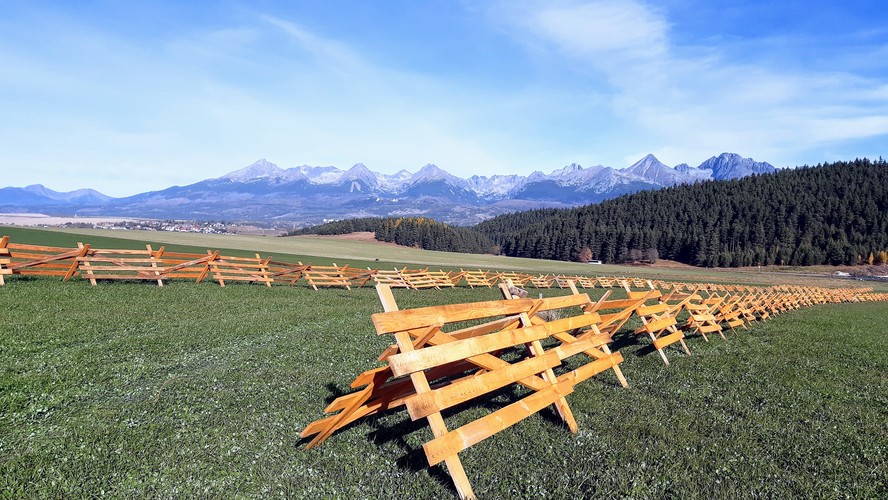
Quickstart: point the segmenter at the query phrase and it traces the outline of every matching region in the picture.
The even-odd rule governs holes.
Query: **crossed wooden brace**
[[[308,447],[317,446],[337,430],[361,417],[404,405],[413,420],[427,418],[434,438],[423,446],[429,465],[445,463],[461,498],[474,497],[458,453],[552,404],[573,433],[577,431],[577,424],[565,397],[572,392],[575,385],[607,369],[616,368],[623,358],[621,354],[606,352],[599,348],[610,341],[610,335],[600,333],[594,326],[602,320],[595,312],[545,322],[537,315],[542,310],[593,304],[586,294],[550,299],[518,299],[447,305],[399,311],[389,288],[380,284],[377,288],[386,312],[371,316],[378,334],[393,334],[397,342],[380,356],[388,365],[362,373],[351,386],[364,388],[333,401],[325,411],[339,413],[312,423],[301,432],[302,437],[314,436]],[[514,383],[530,388],[532,392],[519,400],[454,430],[447,429],[440,412]],[[593,360],[575,369],[556,376],[554,370],[564,359],[584,352]],[[499,357],[500,352],[520,346],[527,346],[528,356],[511,363]],[[441,330],[446,324],[497,318],[482,324],[451,332]],[[545,350],[541,342],[550,338],[559,341],[558,346]]]

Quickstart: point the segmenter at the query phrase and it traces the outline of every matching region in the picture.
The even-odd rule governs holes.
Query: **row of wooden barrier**
[[[755,293],[765,289],[748,285],[696,284],[639,278],[541,274],[537,275],[510,271],[468,270],[450,271],[406,268],[387,270],[334,265],[327,266],[277,261],[257,253],[250,257],[223,255],[219,250],[207,250],[205,254],[171,252],[162,247],[155,249],[146,244],[144,250],[95,248],[89,244],[80,243],[74,248],[58,247],[13,243],[7,235],[0,238],[0,285],[5,284],[4,276],[54,276],[66,281],[79,277],[95,285],[101,281],[130,280],[154,283],[160,286],[170,280],[217,281],[222,287],[228,282],[256,283],[270,287],[274,284],[292,285],[302,283],[314,289],[336,287],[348,289],[373,285],[386,285],[391,288],[424,289],[445,289],[460,286],[491,288],[506,282],[518,287],[551,288],[616,289],[644,288],[677,291],[702,291],[728,293]],[[808,287],[837,301],[871,301],[886,300],[886,294],[873,294],[871,289],[831,289]]]
[[[224,287],[226,282],[241,281],[270,285],[276,281],[282,282],[299,280],[307,265],[273,261],[257,254],[253,257],[226,256],[217,251],[208,250],[206,254],[167,252],[164,246],[156,250],[149,244],[143,250],[94,248],[88,244],[79,243],[76,248],[69,248],[11,243],[5,235],[0,241],[0,265],[4,275],[45,276],[59,277],[66,281],[78,276],[94,285],[104,280],[129,280],[153,282],[161,286],[169,279],[185,279],[199,282],[210,277]]]
[[[834,290],[811,287],[783,286],[715,291],[701,285],[683,285],[661,289],[648,281],[641,290],[624,283],[621,290],[608,290],[595,301],[570,279],[564,284],[570,295],[536,299],[529,298],[509,278],[499,285],[503,300],[455,304],[400,310],[387,282],[376,287],[384,311],[371,316],[377,334],[394,337],[395,342],[377,357],[383,365],[360,373],[350,386],[357,391],[338,397],[323,410],[328,415],[308,425],[300,432],[310,449],[321,444],[336,431],[364,417],[404,407],[412,421],[426,419],[434,437],[422,446],[429,466],[445,463],[460,498],[474,498],[472,487],[458,453],[550,406],[571,432],[577,432],[577,423],[568,400],[576,385],[609,370],[626,389],[630,386],[620,367],[623,356],[607,347],[633,316],[641,325],[627,333],[646,337],[668,366],[667,348],[692,355],[685,338],[698,336],[708,343],[713,333],[726,340],[725,332],[742,332],[750,322],[766,320],[789,310],[833,302],[847,302],[864,295],[865,300],[888,300],[888,294],[859,294],[852,289]],[[525,395],[458,428],[449,429],[441,412],[458,410],[457,405],[482,398],[509,385],[521,386]],[[564,368],[566,358],[581,357],[581,362],[570,362],[571,369]]]
[[[567,308],[590,306],[595,303],[585,294],[549,299],[516,299],[448,305],[400,311],[388,285],[377,285],[384,312],[373,315],[372,320],[378,334],[394,336],[395,343],[378,356],[387,365],[360,373],[351,386],[359,391],[335,399],[324,412],[335,414],[312,423],[301,432],[303,438],[311,437],[308,448],[319,445],[337,430],[363,417],[405,406],[412,420],[426,418],[435,438],[423,445],[429,466],[445,463],[461,498],[474,498],[472,487],[458,455],[462,451],[550,405],[554,405],[559,416],[574,433],[578,430],[577,424],[566,398],[577,384],[605,370],[614,370],[622,380],[618,365],[622,360],[620,353],[610,353],[606,346],[610,337],[596,329],[602,318],[594,312],[550,321],[542,320],[541,313]],[[441,412],[513,384],[528,388],[531,392],[520,399],[477,420],[452,430],[447,427]],[[586,361],[575,369],[556,375],[554,371],[565,359],[582,355]],[[519,358],[503,356],[507,352],[522,350],[526,349]],[[475,326],[460,327],[468,321]]]

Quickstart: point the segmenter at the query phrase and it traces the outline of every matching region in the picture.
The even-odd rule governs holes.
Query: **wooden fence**
[[[605,370],[616,368],[623,358],[619,353],[607,353],[601,349],[611,338],[596,329],[601,317],[594,312],[548,321],[539,316],[544,311],[585,306],[593,303],[587,295],[550,299],[516,299],[437,306],[400,311],[388,285],[377,285],[384,311],[371,317],[378,334],[393,336],[396,343],[379,356],[386,365],[360,373],[351,386],[359,391],[335,399],[324,411],[330,415],[310,424],[301,433],[303,438],[313,437],[307,447],[317,447],[337,430],[362,417],[405,406],[412,420],[426,419],[435,437],[423,445],[428,465],[445,464],[461,498],[474,498],[471,484],[460,460],[459,453],[551,405],[571,432],[577,432],[578,426],[566,398],[578,384]],[[513,384],[530,388],[532,393],[455,429],[449,429],[441,412],[446,409],[456,410],[461,403],[490,397],[490,393]],[[578,367],[556,376],[554,371],[565,359],[582,354],[587,360]],[[465,328],[449,328],[467,321],[481,323]]]
[[[201,282],[209,278],[222,286],[233,281],[271,286],[275,284],[294,285],[302,284],[314,288],[343,288],[349,290],[375,284],[384,284],[393,288],[440,289],[462,286],[488,288],[507,282],[517,287],[591,289],[659,290],[667,293],[696,292],[724,296],[724,303],[715,310],[698,314],[714,314],[725,327],[732,330],[743,326],[748,316],[770,316],[791,308],[824,303],[886,300],[886,294],[873,293],[872,288],[853,288],[833,289],[782,285],[768,288],[726,284],[696,284],[622,277],[539,274],[477,269],[453,271],[408,268],[388,270],[333,265],[327,266],[277,261],[257,253],[252,257],[222,255],[219,251],[209,250],[204,254],[169,252],[164,247],[154,250],[149,244],[143,249],[104,249],[81,243],[75,248],[45,246],[15,243],[6,235],[0,238],[0,285],[5,285],[13,276],[54,276],[66,281],[78,276],[94,285],[104,281],[127,280],[154,283],[160,286],[171,280],[189,280]],[[616,307],[621,311],[610,311],[618,316],[603,316],[619,328],[622,308]],[[711,333],[708,327],[692,328],[694,333]],[[613,299],[615,307],[628,299]]]
[[[685,341],[685,333],[705,334],[717,332],[725,340],[724,329],[736,329],[753,321],[763,321],[788,310],[822,303],[847,301],[860,296],[862,300],[888,300],[888,294],[860,293],[851,289],[831,290],[808,287],[757,287],[737,286],[732,289],[708,285],[690,287],[678,283],[670,289],[648,281],[614,280],[610,285],[623,287],[626,297],[611,299],[612,289],[595,302],[568,279],[569,295],[535,300],[514,295],[515,286],[509,278],[499,285],[504,300],[442,305],[400,311],[388,283],[376,286],[384,311],[370,317],[378,335],[393,336],[395,342],[377,357],[384,364],[359,374],[350,386],[357,391],[336,398],[323,411],[328,415],[306,426],[299,435],[308,441],[307,448],[317,447],[337,431],[362,418],[405,407],[412,421],[426,419],[434,437],[422,446],[429,467],[444,463],[460,498],[474,498],[471,483],[459,454],[549,406],[572,433],[579,429],[568,399],[576,385],[610,369],[625,388],[629,385],[620,368],[623,355],[608,348],[614,334],[633,316],[642,324],[634,333],[648,336],[666,365],[670,364],[664,349],[676,343],[687,356],[692,354]],[[492,393],[510,385],[524,386],[531,392],[454,429],[448,426],[443,411],[453,416],[465,402],[489,399]],[[565,360],[582,355],[581,362],[571,361],[567,370]]]

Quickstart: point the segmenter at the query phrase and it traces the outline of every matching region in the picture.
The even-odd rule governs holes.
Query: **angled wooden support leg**
[[[453,453],[444,460],[450,475],[461,499],[474,499],[475,496],[463,466],[457,454]],[[427,417],[431,429],[436,439],[446,435],[448,431],[440,412],[434,412]],[[426,375],[422,370],[410,374],[416,393],[420,395],[431,391]],[[399,332],[395,334],[400,352],[405,353],[413,351],[413,341],[406,332]]]

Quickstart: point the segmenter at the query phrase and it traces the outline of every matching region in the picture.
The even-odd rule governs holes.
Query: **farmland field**
[[[369,316],[382,309],[373,289],[315,291],[303,286],[215,285],[172,281],[166,286],[109,282],[93,288],[85,282],[14,277],[0,291],[0,496],[9,497],[225,497],[448,498],[456,496],[443,467],[427,467],[421,445],[432,437],[425,421],[411,422],[404,410],[362,420],[335,434],[317,449],[305,450],[298,431],[321,416],[326,403],[347,391],[356,374],[379,365],[375,357],[393,340],[375,335]],[[623,390],[609,371],[578,386],[568,398],[581,430],[572,435],[549,408],[460,454],[479,498],[658,496],[723,497],[884,497],[888,492],[888,336],[884,324],[888,303],[823,305],[789,312],[722,340],[689,339],[692,357],[670,350],[670,367],[626,329],[615,337],[631,387]],[[401,308],[499,298],[493,289],[395,292]],[[494,397],[444,414],[451,429],[516,399],[521,391],[503,390]],[[197,238],[176,243],[202,249],[223,245]],[[72,235],[48,234],[60,243]],[[555,289],[542,291],[548,296],[565,293]]]

